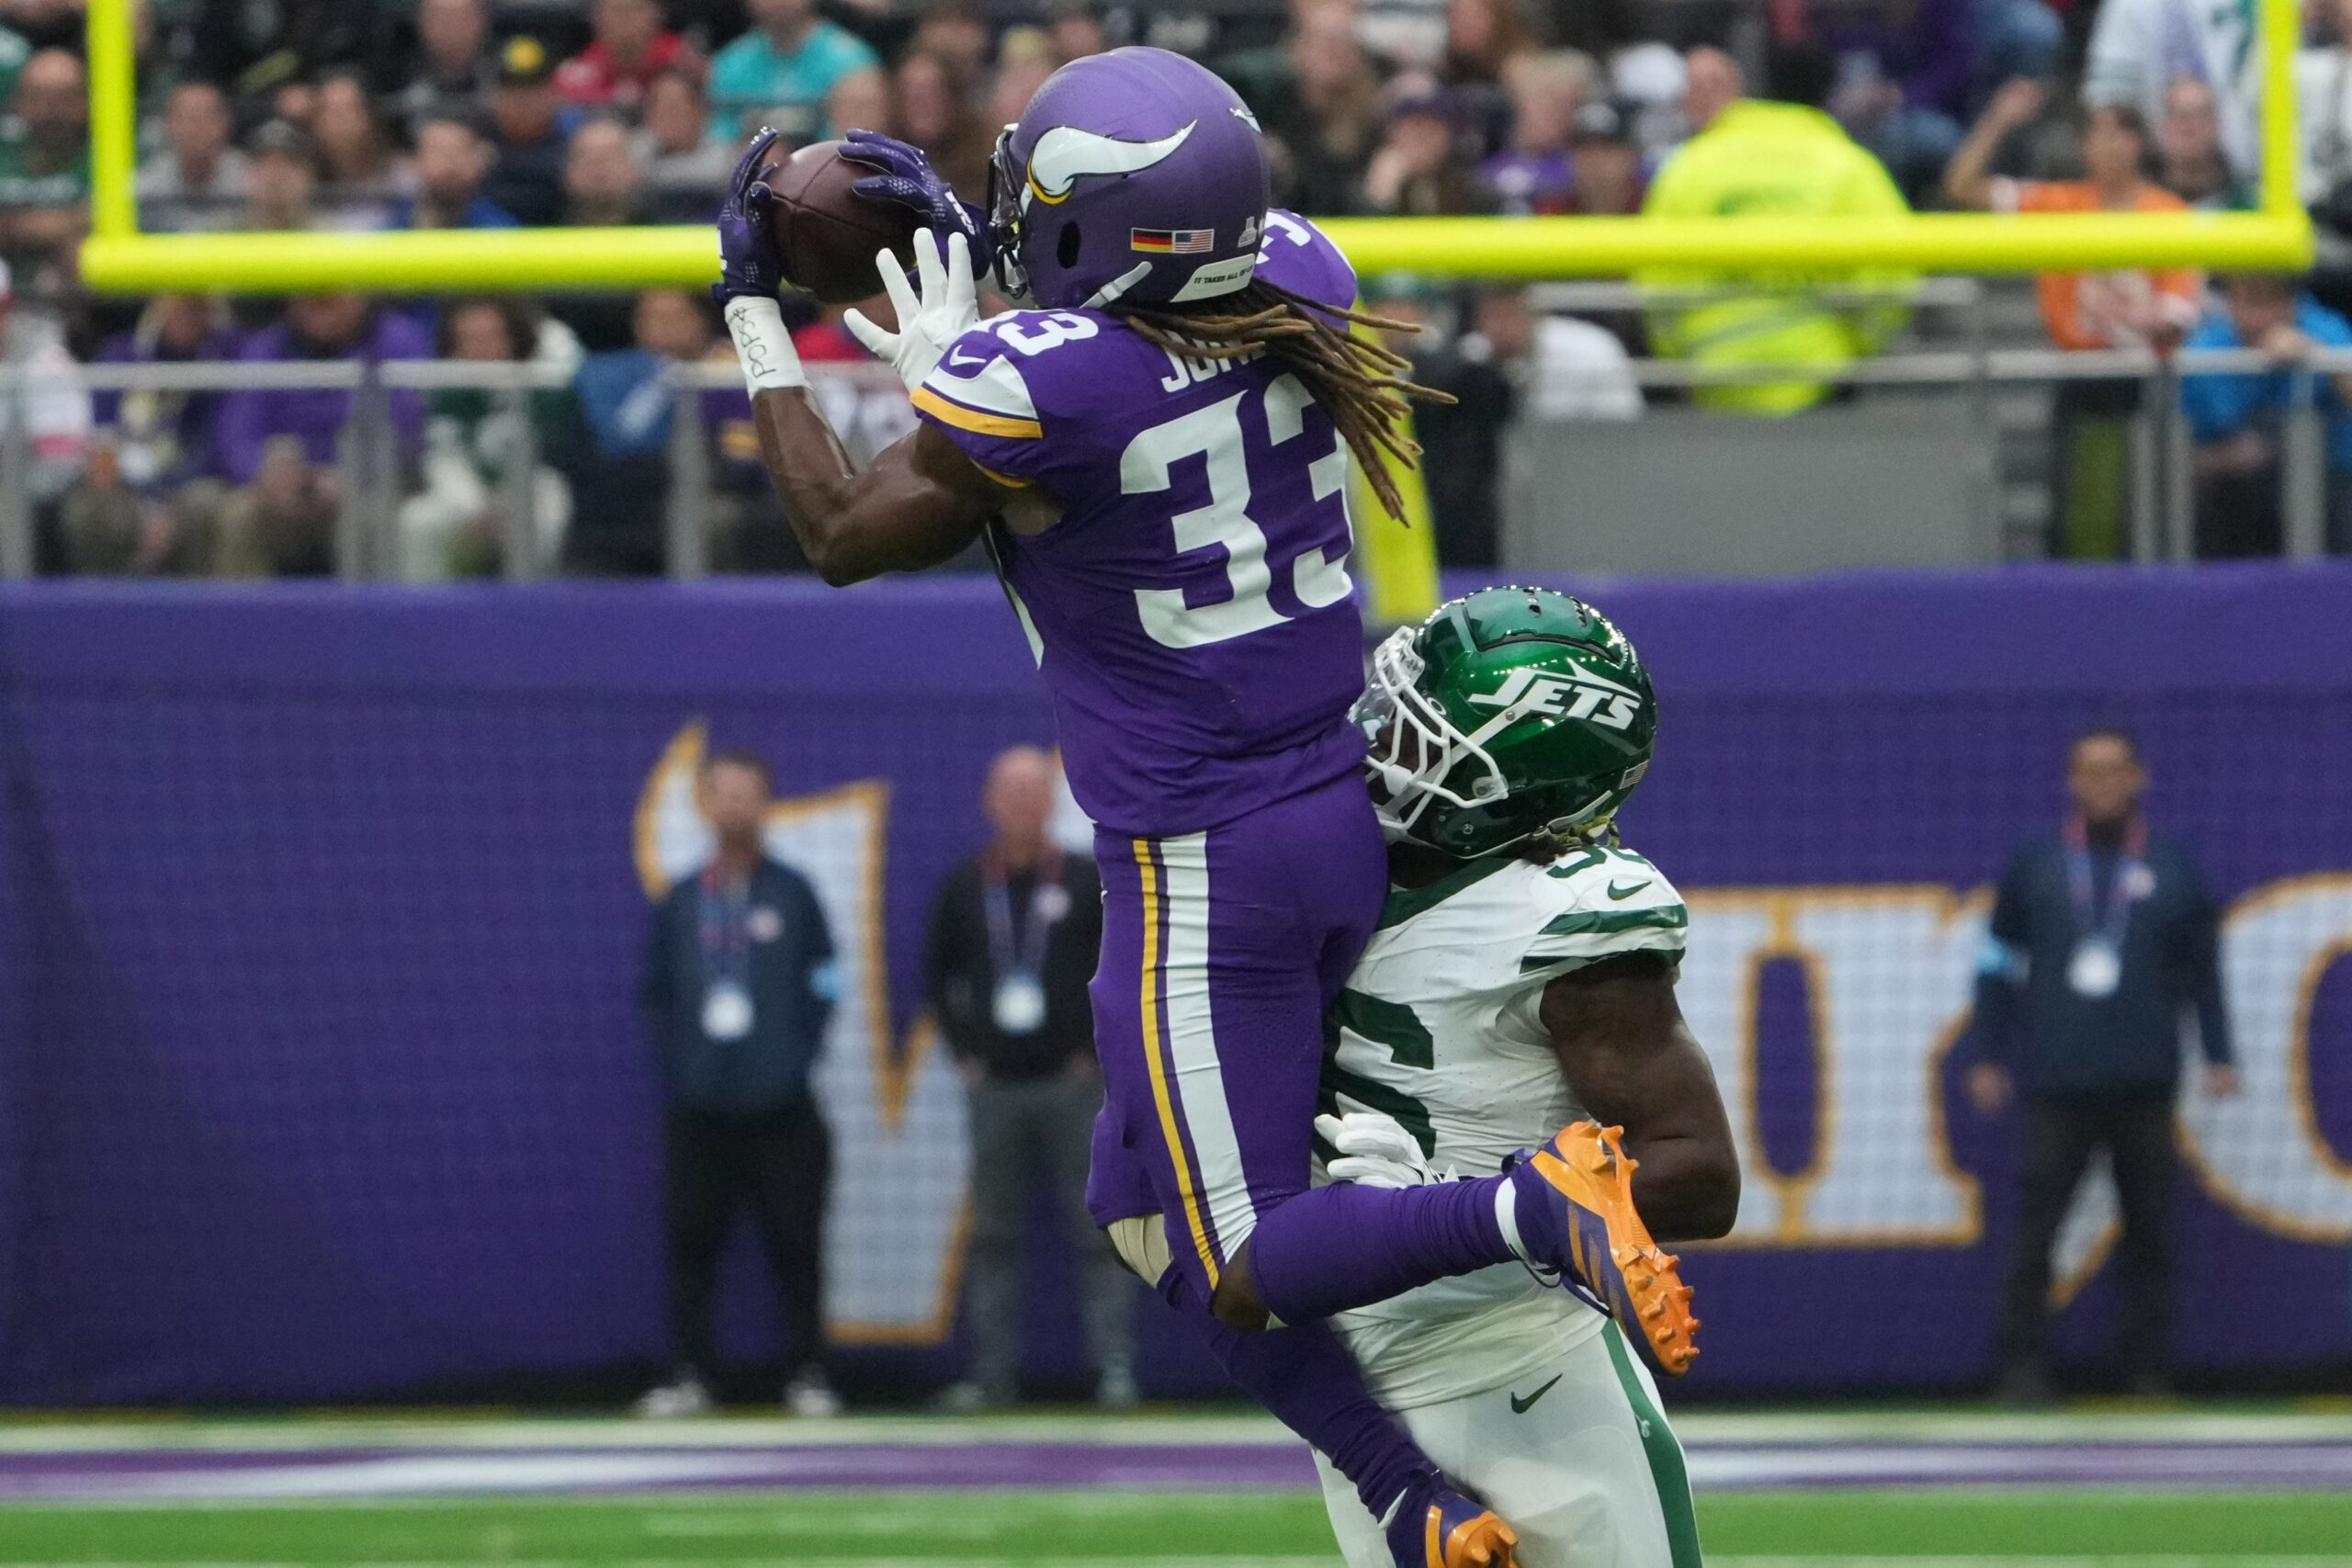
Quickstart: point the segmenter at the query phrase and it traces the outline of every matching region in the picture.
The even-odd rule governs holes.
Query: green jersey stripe
[[[1557,916],[1544,927],[1540,936],[1605,935],[1642,929],[1679,930],[1688,926],[1687,907],[1677,904],[1643,908],[1572,911]]]
[[[1636,1374],[1625,1341],[1615,1322],[1605,1324],[1602,1335],[1622,1388],[1634,1411],[1663,1517],[1670,1550],[1671,1568],[1701,1568],[1702,1556],[1693,1505],[1682,1449]]]

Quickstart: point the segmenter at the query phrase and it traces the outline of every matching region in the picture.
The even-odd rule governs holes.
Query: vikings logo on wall
[[[889,1023],[881,873],[889,789],[879,781],[860,781],[813,795],[780,799],[771,810],[764,837],[770,853],[808,875],[823,908],[838,956],[842,989],[815,1083],[834,1134],[835,1182],[827,1238],[828,1318],[831,1337],[847,1343],[933,1343],[949,1332],[961,1257],[961,1226],[967,1156],[961,1093],[944,1052],[932,1052],[927,1030],[895,1049]],[[696,788],[707,743],[706,727],[696,721],[674,737],[650,772],[636,814],[632,857],[649,899],[705,863],[714,847],[711,832],[696,803]]]

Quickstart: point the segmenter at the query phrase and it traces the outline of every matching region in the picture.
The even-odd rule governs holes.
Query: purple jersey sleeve
[[[1087,341],[1099,337],[1107,322],[1091,312],[1014,310],[984,321],[955,342],[910,399],[920,418],[937,428],[987,473],[1012,487],[1040,485],[1068,502],[1072,480],[1081,477],[1092,457],[1083,400],[1069,394],[1068,383],[1082,379]]]

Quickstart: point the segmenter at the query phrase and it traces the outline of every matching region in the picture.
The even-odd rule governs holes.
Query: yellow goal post
[[[2257,209],[2232,213],[2051,215],[1930,214],[1828,224],[1766,216],[1692,220],[1572,217],[1346,219],[1323,223],[1363,274],[1406,269],[1426,276],[1523,278],[1622,276],[1661,265],[1726,272],[1873,268],[1984,274],[2169,266],[2299,271],[2312,261],[2312,226],[2297,192],[2299,159],[2292,62],[2299,40],[2299,0],[2260,0],[2261,172]],[[137,85],[130,0],[88,0],[93,231],[80,252],[83,281],[98,293],[179,291],[274,294],[353,289],[413,294],[701,286],[717,276],[716,235],[709,226],[339,232],[141,233],[133,199]]]

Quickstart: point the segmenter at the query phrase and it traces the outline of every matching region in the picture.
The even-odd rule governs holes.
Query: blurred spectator
[[[353,393],[341,389],[244,388],[225,396],[215,426],[216,467],[239,490],[223,504],[219,525],[218,570],[227,575],[276,575],[325,572],[330,567],[340,441],[350,413]],[[361,294],[300,295],[288,301],[284,321],[249,338],[238,357],[248,364],[307,361],[429,359],[432,345],[423,328],[403,314],[380,309]],[[413,457],[422,424],[422,402],[413,391],[393,389],[386,396],[397,454]]]
[[[1878,64],[1883,73],[1860,85],[1846,121],[1885,162],[1907,197],[1915,200],[1929,194],[1964,137],[1962,128],[1976,118],[1999,85],[2020,77],[2041,82],[2054,72],[2064,25],[2043,0],[1915,0],[1906,20],[1899,16],[1890,26],[1889,48]]]
[[[2181,402],[2195,446],[2197,555],[2204,558],[2278,554],[2283,543],[2282,482],[2288,423],[2301,406],[2314,407],[2325,428],[2327,547],[2334,553],[2352,552],[2352,372],[2320,374],[2301,368],[2315,349],[2352,349],[2352,323],[2300,290],[2295,278],[2243,273],[2223,280],[2221,306],[2209,311],[2186,341],[2191,349],[2252,348],[2262,354],[2274,367],[2265,371],[2184,376]]]
[[[168,514],[141,497],[124,479],[117,437],[112,431],[101,429],[93,433],[81,470],[56,503],[60,565],[72,575],[147,575],[160,570],[172,543],[167,525],[154,525]]]
[[[2134,741],[2120,730],[2096,728],[2078,736],[2068,759],[2069,816],[2058,830],[2031,840],[2014,852],[2000,880],[1976,983],[1967,1089],[1979,1111],[1989,1115],[2023,1098],[2021,1199],[2004,1284],[2001,1395],[2019,1405],[2044,1404],[2052,1397],[2044,1359],[2052,1247],[2094,1151],[2106,1150],[2123,1221],[2118,1257],[2125,1301],[2121,1359],[2132,1393],[2168,1393],[2167,1230],[2175,1175],[2175,1118],[2186,1016],[2194,1011],[2207,1094],[2228,1095],[2238,1087],[2217,957],[2218,909],[2188,846],[2150,833],[2140,807],[2147,779]]]
[[[232,124],[226,99],[215,84],[193,80],[177,84],[168,96],[163,121],[166,145],[139,168],[134,186],[142,227],[164,231],[214,230],[228,227],[246,200],[247,156],[229,144]]]
[[[2297,104],[2301,121],[2302,158],[2300,190],[2318,220],[2339,237],[2352,236],[2352,0],[2325,0],[2314,45],[2299,51],[2296,61]]]
[[[1062,5],[1054,10],[1048,28],[1056,64],[1107,51],[1112,46],[1100,7],[1085,0]]]
[[[1646,193],[1645,214],[1663,218],[1713,218],[1728,213],[1836,219],[1897,216],[1909,210],[1883,166],[1823,111],[1836,72],[1826,53],[1811,45],[1784,45],[1775,51],[1764,99],[1740,99],[1723,108],[1660,171]],[[1819,281],[1887,290],[1887,298],[1849,304],[1821,301],[1794,278],[1767,293],[1734,293],[1739,276],[1667,267],[1644,275],[1643,283],[1679,289],[1725,289],[1724,295],[1654,311],[1651,331],[1657,352],[1709,368],[1766,364],[1839,367],[1880,351],[1906,318],[1896,278],[1853,276]],[[1692,400],[1702,407],[1745,413],[1784,414],[1812,407],[1831,394],[1826,382],[1804,381],[1699,388]]]
[[[595,574],[651,575],[662,570],[673,420],[678,401],[666,378],[672,365],[698,363],[715,344],[715,326],[700,291],[654,289],[639,296],[631,311],[633,342],[630,346],[586,354],[572,381],[588,441],[573,474],[574,522],[564,548],[568,566]],[[740,541],[724,536],[712,541],[714,563],[734,564]]]
[[[409,581],[493,575],[502,562],[505,519],[518,465],[531,463],[529,528],[540,565],[555,561],[571,513],[571,491],[548,458],[562,457],[570,438],[570,404],[562,387],[533,389],[526,396],[527,429],[515,419],[513,400],[500,390],[463,388],[428,392],[420,490],[402,502],[399,513],[401,570]],[[542,321],[536,306],[511,295],[456,300],[442,310],[436,347],[442,359],[480,363],[543,364],[569,372],[578,364],[579,348],[560,323]]]
[[[413,192],[415,177],[398,154],[376,114],[362,79],[355,73],[337,73],[322,81],[311,129],[321,175],[318,199],[335,213],[340,227],[379,228],[391,222],[395,210]]]
[[[252,137],[246,180],[247,203],[240,226],[250,231],[303,231],[320,226],[313,202],[316,176],[308,136],[288,120],[275,119],[258,128]]]
[[[1381,75],[1356,34],[1356,13],[1347,0],[1306,0],[1295,7],[1295,25],[1283,48],[1250,51],[1221,62],[1236,87],[1258,114],[1267,137],[1276,202],[1316,216],[1351,211],[1364,168],[1385,124]],[[1001,83],[994,117],[1006,124],[1018,118],[1018,109]]]
[[[2251,208],[2254,200],[2250,186],[2237,179],[2223,154],[2214,90],[2202,80],[2182,77],[2171,83],[2165,93],[2163,118],[2157,129],[2156,141],[2160,158],[2159,184],[2191,207],[2210,210]]]
[[[458,115],[477,120],[487,112],[498,74],[498,62],[492,50],[485,0],[419,0],[415,18],[419,47],[414,72],[393,100],[400,117],[413,131],[428,115]]]
[[[967,78],[977,77],[986,67],[990,45],[991,28],[988,13],[971,0],[931,0],[921,8],[920,19],[907,44],[907,52],[935,52],[955,62]]]
[[[1017,122],[1032,97],[1056,68],[1048,60],[1036,60],[1022,62],[1010,62],[1001,65],[990,86],[991,96],[988,110],[989,123],[1001,127]],[[1270,136],[1270,162],[1280,167],[1280,154]],[[856,120],[843,120],[836,112],[836,124],[855,125]]]
[[[1958,206],[2000,212],[2156,212],[2183,210],[2182,200],[2144,178],[2148,141],[2146,127],[2128,106],[2091,111],[2081,141],[2086,178],[2078,182],[2023,181],[1992,176],[1987,172],[1995,151],[2007,135],[2033,119],[2044,99],[2040,85],[2021,79],[2007,84],[1995,97],[1945,174],[1946,195]],[[2076,350],[2152,345],[2170,349],[2197,317],[2202,288],[2194,270],[2044,275],[2037,283],[2044,322],[2055,345]]]
[[[559,221],[562,212],[566,144],[562,104],[552,85],[552,69],[545,48],[535,37],[518,36],[508,40],[500,52],[497,85],[491,97],[496,153],[482,195],[526,226],[548,226]]]
[[[1078,1258],[1082,1316],[1099,1373],[1098,1402],[1110,1409],[1135,1404],[1130,1316],[1133,1286],[1088,1217],[1084,1192],[1095,1116],[1102,1102],[1088,987],[1101,937],[1101,888],[1092,862],[1057,848],[1049,832],[1057,805],[1057,766],[1048,751],[1023,745],[1000,753],[989,769],[981,804],[992,832],[987,847],[950,869],[931,902],[925,953],[925,1001],[965,1082],[969,1136],[971,1223],[967,1258],[972,1357],[968,1377],[942,1397],[951,1410],[1001,1407],[1016,1403],[1024,1312],[1022,1277],[1029,1215],[1040,1192],[1050,1197]]]
[[[897,122],[889,79],[877,71],[853,73],[841,78],[825,99],[825,112],[831,128],[842,134],[852,129],[889,130]],[[739,152],[748,136],[737,143]]]
[[[1440,566],[1451,569],[1492,569],[1498,563],[1500,522],[1498,491],[1504,470],[1503,440],[1517,410],[1517,391],[1490,353],[1473,358],[1460,352],[1460,341],[1432,328],[1426,288],[1410,276],[1394,275],[1369,281],[1364,291],[1373,312],[1386,321],[1425,331],[1382,332],[1384,346],[1411,358],[1413,380],[1451,396],[1453,402],[1427,401],[1414,407],[1413,432],[1422,447],[1419,467],[1428,497],[1434,547]]]
[[[213,475],[216,423],[224,392],[192,390],[101,392],[94,398],[94,417],[112,434],[119,479],[148,503],[137,548],[113,568],[87,565],[74,570],[194,571],[209,568],[214,542],[198,522],[218,510],[219,482]],[[131,330],[105,343],[94,359],[98,364],[169,365],[220,362],[236,358],[239,343],[223,303],[201,296],[167,293],[147,303]],[[65,535],[69,558],[80,552],[70,521]],[[91,547],[90,557],[114,558],[111,547]]]
[[[633,116],[650,81],[667,69],[699,68],[683,37],[664,28],[659,0],[595,0],[591,14],[594,38],[580,54],[563,62],[554,74],[554,85],[560,97],[582,106],[607,106]]]
[[[1599,98],[1581,107],[1573,126],[1572,185],[1564,210],[1583,216],[1629,216],[1640,213],[1646,192],[1641,156],[1634,140],[1634,116],[1630,107]]]
[[[656,222],[702,222],[714,218],[739,152],[736,148],[708,139],[709,115],[707,102],[696,77],[689,72],[671,71],[656,78],[648,90],[643,106],[643,125],[631,140],[632,156],[643,171],[649,208]]]
[[[152,6],[157,37],[156,58],[171,61],[183,74],[222,84],[232,102],[243,107],[306,120],[309,115],[274,98],[280,90],[335,66],[367,65],[377,45],[378,6],[343,0],[180,0]]]
[[[1643,399],[1624,346],[1604,328],[1572,317],[1535,312],[1522,286],[1485,288],[1475,297],[1473,330],[1464,336],[1460,351],[1466,361],[1497,365],[1513,383],[1522,414],[1545,422],[1632,419],[1643,412]]]
[[[72,252],[88,228],[89,170],[85,73],[79,60],[62,50],[44,49],[32,55],[17,76],[9,120],[0,127],[0,260],[8,261],[17,278],[28,287],[49,288],[71,270]]]
[[[2089,106],[2127,105],[2135,107],[2148,125],[2160,125],[2165,118],[2167,94],[2175,81],[2187,76],[2212,88],[2219,144],[2235,179],[2251,179],[2258,173],[2259,159],[2251,75],[2256,59],[2252,5],[2210,4],[2203,0],[2101,0],[2090,36],[2083,85],[2084,101]]]
[[[1402,69],[1433,71],[1442,67],[1448,40],[1450,0],[1349,0],[1350,9],[1357,13],[1356,32],[1367,51]]]
[[[416,129],[414,164],[417,194],[395,209],[390,226],[398,229],[492,229],[515,227],[517,220],[481,194],[481,186],[491,166],[492,152],[469,117],[435,109],[421,119]]]
[[[897,109],[897,134],[924,151],[934,169],[966,199],[978,204],[988,199],[989,162],[997,131],[986,123],[971,96],[971,84],[956,62],[948,56],[925,51],[910,53],[899,62],[893,75]]]
[[[8,26],[0,25],[0,104],[12,100],[17,78],[34,52],[34,45],[24,34]]]
[[[27,379],[22,398],[0,400],[0,439],[21,412],[31,461],[26,489],[36,503],[52,501],[70,484],[82,459],[92,429],[91,398],[74,376],[74,364],[60,327],[49,317],[17,310],[12,276],[5,263],[0,263],[0,366]]]
[[[773,125],[789,139],[803,143],[822,140],[844,128],[829,123],[825,104],[843,78],[870,73],[879,78],[880,63],[872,49],[850,31],[819,16],[815,0],[748,0],[752,29],[718,51],[711,62],[710,96],[715,108],[711,135],[723,143],[739,145],[759,123]]]
[[[568,226],[624,226],[644,221],[644,175],[632,150],[628,130],[617,118],[599,118],[585,122],[571,137],[564,166],[563,184],[565,201],[563,222]]]
[[[1481,164],[1479,174],[1492,196],[1495,210],[1507,214],[1556,213],[1567,210],[1571,187],[1569,144],[1579,106],[1596,85],[1598,73],[1590,58],[1577,52],[1561,51],[1520,56],[1506,67],[1506,79],[1514,107],[1509,145]]]
[[[602,115],[584,123],[573,133],[563,168],[564,204],[559,221],[568,227],[638,225],[650,221],[642,171],[632,150],[629,130],[616,118]],[[584,348],[600,353],[622,348],[631,341],[639,304],[623,293],[560,295],[550,306],[578,336]]]
[[[1446,44],[1441,79],[1453,94],[1459,121],[1471,140],[1474,155],[1482,158],[1502,148],[1510,136],[1515,107],[1504,85],[1513,62],[1537,52],[1537,39],[1525,0],[1450,0],[1446,13]]]
[[[1430,78],[1418,74],[1400,77],[1391,84],[1387,97],[1387,121],[1381,140],[1365,166],[1355,204],[1359,210],[1385,216],[1423,216],[1481,211],[1485,198],[1476,174],[1462,154],[1462,129],[1453,95]]]
[[[1710,129],[1724,110],[1747,95],[1745,76],[1737,63],[1722,50],[1704,46],[1690,51],[1685,60],[1686,84],[1683,97],[1683,115],[1692,137]]]
[[[763,840],[774,789],[767,763],[752,753],[719,751],[708,758],[700,779],[700,806],[717,840],[711,861],[671,887],[655,910],[639,987],[639,1009],[658,1065],[665,1113],[665,1229],[675,1375],[638,1402],[638,1414],[672,1418],[710,1407],[707,1381],[717,1368],[712,1317],[719,1262],[739,1212],[748,1211],[772,1273],[786,1320],[786,1406],[798,1416],[832,1416],[841,1407],[824,1371],[822,1238],[832,1171],[831,1134],[810,1083],[837,995],[833,944],[820,899],[807,877],[770,855]]]
[[[2149,138],[2135,108],[2111,105],[2089,111],[2081,142],[2086,179],[2072,182],[2020,181],[1992,176],[1986,172],[1999,145],[2038,114],[2045,96],[2040,84],[2018,78],[1998,91],[1945,172],[1945,193],[1956,206],[2006,212],[2180,211],[2184,203],[2145,178]],[[2053,553],[2082,558],[2115,558],[2122,554],[2128,531],[2130,421],[2141,406],[2140,378],[2061,380],[2053,396],[2053,433],[2059,459],[2052,475]],[[2053,345],[2074,351],[2143,347],[2168,354],[2199,315],[2204,286],[2193,269],[2045,274],[2036,282],[2041,316]]]

